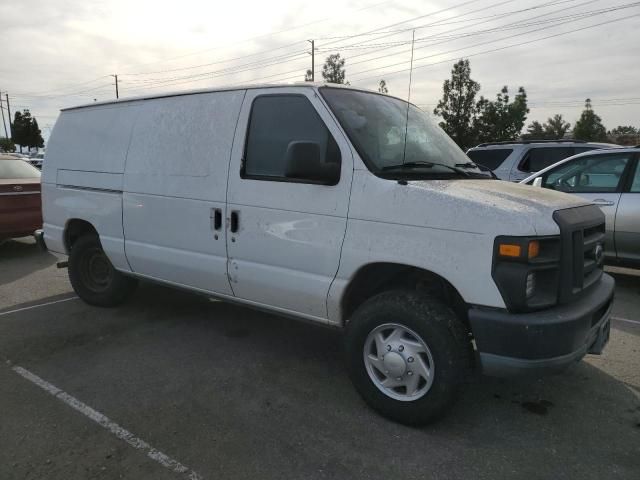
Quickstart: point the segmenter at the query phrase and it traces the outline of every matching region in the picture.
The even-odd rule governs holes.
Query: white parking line
[[[625,318],[612,316],[611,319],[613,320],[630,323],[640,325],[640,321],[628,319]]]
[[[184,475],[184,477],[190,480],[201,480],[202,478],[199,474],[153,447],[127,430],[117,424],[104,415],[88,406],[72,396],[29,371],[19,366],[13,366],[12,370],[27,380],[38,386],[53,396],[65,403],[69,406],[92,420],[113,434],[133,447],[145,452],[147,456],[165,467],[176,472]]]
[[[0,313],[0,316],[2,316],[10,314],[28,310],[41,307],[55,304],[78,299],[79,297],[75,296],[73,297],[67,298],[30,306],[12,310],[3,312]]]

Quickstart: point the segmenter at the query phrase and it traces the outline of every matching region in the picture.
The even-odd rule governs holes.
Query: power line
[[[283,63],[282,60],[306,57],[306,51],[302,51],[292,54],[269,58],[258,61],[226,68],[204,72],[196,73],[184,76],[173,77],[161,79],[150,79],[135,81],[129,80],[126,82],[133,84],[157,84],[190,78],[204,77],[209,78],[216,75],[214,74],[227,74],[241,72],[281,63]],[[254,67],[252,68],[244,68],[246,67]]]
[[[137,65],[150,65],[198,55],[245,43],[260,39],[274,36],[309,26],[315,24],[335,19],[335,16],[331,16],[318,20],[317,20],[285,29],[256,36],[236,42],[191,53],[185,54],[170,58],[142,64]],[[354,10],[354,12],[364,11],[365,10],[382,6],[392,2],[389,0],[381,2]]]
[[[95,78],[91,80],[70,85],[56,89],[42,92],[29,93],[21,94],[16,94],[16,96],[31,96],[35,97],[42,96],[50,96],[56,92],[79,86],[82,86],[93,83],[104,78],[108,78],[109,75],[102,75],[102,76]]]
[[[420,29],[430,26],[443,26],[453,24],[465,23],[482,19],[491,19],[508,15],[511,15],[527,11],[543,8],[547,6],[574,2],[578,0],[558,0],[517,10],[467,19],[461,20],[454,20],[457,18],[480,11],[484,11],[495,6],[501,6],[508,3],[512,3],[516,0],[511,0],[491,5],[447,19],[440,20],[432,23],[415,26],[403,29],[359,34],[360,36],[367,35],[379,35],[388,33],[393,34],[397,34]],[[353,35],[345,36],[317,37],[318,40],[331,39],[348,39],[353,38]]]
[[[258,68],[275,65],[281,62],[272,62],[265,64],[266,59],[261,61],[233,67],[229,67],[228,69],[218,70],[180,77],[176,77],[167,79],[152,79],[145,82],[149,88],[157,88],[156,86],[170,86],[205,80],[215,77],[243,72]],[[390,26],[402,24],[418,19],[430,16],[464,5],[478,1],[474,0],[461,3],[453,7],[451,7],[403,21],[381,27],[379,29],[387,28]],[[507,0],[491,5],[493,6],[511,3],[516,0]],[[451,18],[458,18],[473,13],[480,10],[474,10],[466,13],[464,13]],[[256,67],[240,69],[239,68],[246,65],[247,66],[257,65]],[[270,78],[280,76],[280,74],[267,76],[266,78]],[[274,60],[288,57],[273,57]],[[359,35],[352,35],[350,38],[355,37]],[[295,72],[295,71],[283,73],[286,74]],[[142,89],[134,89],[134,91],[139,91]],[[559,3],[556,1],[548,3]],[[561,3],[568,1],[564,0]]]
[[[172,86],[199,81],[230,74],[238,73],[254,69],[255,68],[246,68],[241,70],[235,69],[226,69],[221,71],[205,72],[204,74],[194,75],[186,77],[151,82],[149,88],[154,88]],[[612,9],[604,9],[593,12],[589,12],[577,18],[575,16],[570,16],[552,19],[552,21],[558,22],[564,18],[571,18],[573,22],[578,19],[585,18],[586,15],[593,15],[605,11],[612,11]],[[481,45],[503,40],[542,30],[549,27],[531,30],[527,32],[521,33],[482,43]],[[293,70],[289,72],[282,72],[271,75],[261,77],[262,80],[270,78],[281,77],[288,74],[298,72],[298,70]],[[405,63],[404,61],[399,63],[385,66],[384,67],[374,68],[355,73],[355,75],[377,70]],[[554,13],[558,13],[558,11],[554,11],[531,18],[530,20]],[[282,62],[274,62],[266,65],[262,64],[260,68],[281,63]],[[283,81],[293,78],[300,78],[297,74],[295,77],[286,78],[286,79],[281,78],[278,80]],[[450,53],[463,49],[455,49],[444,53]],[[419,61],[432,56],[428,56],[418,59]],[[507,26],[519,23],[513,21],[512,24],[505,25]],[[590,2],[583,2],[583,4],[587,3],[591,3],[595,0],[591,0]],[[386,55],[378,58],[382,58],[391,55]],[[566,8],[559,10],[559,11],[566,10]],[[558,2],[550,2],[550,4],[556,3]],[[631,4],[633,7],[635,4]],[[564,23],[568,23],[566,20]],[[519,25],[523,25],[521,22]],[[255,78],[253,81],[257,81]],[[574,8],[574,6],[569,8]]]
[[[559,22],[568,19],[573,19],[577,20],[590,17],[600,13],[606,13],[617,10],[616,8],[603,9],[580,13],[576,13],[564,16],[533,22],[515,23],[456,35],[433,35],[416,39],[414,43],[423,43],[435,39],[447,41],[460,39],[478,35],[484,35],[488,33],[493,33],[497,31],[520,29],[520,28]],[[388,46],[401,46],[411,44],[411,41],[395,41],[397,42],[379,43],[365,43],[349,47],[344,47],[340,50],[346,49],[361,49],[378,48]],[[434,45],[430,43],[428,46]]]
[[[528,18],[528,20],[533,20],[554,14],[574,8],[584,6],[588,4],[593,3],[600,0],[588,0],[576,5],[574,5],[538,15]],[[387,54],[376,57],[363,60],[356,62],[350,62],[351,66],[396,55],[397,55],[397,51],[396,53]],[[475,26],[489,22],[487,20],[465,27],[461,27],[449,30],[443,33],[449,33],[461,30],[461,29]],[[443,40],[438,42],[435,42],[419,47],[418,50],[449,42],[451,40]],[[511,22],[497,27],[497,29],[506,28],[518,22]],[[541,5],[543,6],[551,6],[559,3],[557,2],[549,2],[546,4]],[[361,54],[350,57],[353,58],[378,52],[371,52],[369,53]],[[393,47],[389,47],[378,50],[380,51],[387,50]],[[426,38],[432,38],[436,36],[434,34],[430,37],[423,37]],[[558,2],[561,3],[566,3],[564,2]]]
[[[139,76],[174,72],[195,69],[234,61],[241,60],[251,57],[257,56],[290,47],[291,46],[305,43],[305,41],[297,41],[282,46],[267,50],[265,50],[252,54],[221,60],[215,62],[172,69],[147,72],[127,73],[123,73],[120,75],[133,76]]]
[[[517,43],[496,48],[474,53],[463,55],[467,58],[474,57],[508,49],[541,41],[585,30],[592,28],[625,20],[640,16],[640,14],[636,14],[628,16],[594,24],[587,26],[534,39]],[[444,60],[414,67],[414,69],[424,68],[454,61],[457,57]],[[408,69],[402,69],[392,72],[388,72],[384,74],[386,77],[400,73],[408,72]],[[357,80],[360,82],[374,78],[379,76],[373,76],[367,77]]]
[[[44,95],[22,94],[14,94],[15,97],[24,98],[35,98],[52,99],[73,96],[80,96],[85,93],[94,91],[103,88],[108,87],[112,87],[112,83],[107,83],[88,89],[78,92],[64,94],[54,95]]]
[[[561,22],[557,24],[534,29],[528,31],[506,36],[498,39],[490,40],[473,45],[472,48],[518,37],[532,33],[545,30],[584,19],[585,17],[579,17],[581,18],[572,19]],[[466,46],[421,57],[417,59],[417,61],[438,56],[461,51],[471,47]],[[360,75],[360,74],[400,65],[408,63],[405,61],[365,70],[351,74],[351,79],[355,75]],[[615,11],[640,5],[640,2],[625,5],[625,6],[611,8],[607,11],[609,12]],[[602,13],[601,11],[594,13],[588,16],[593,16]],[[595,24],[596,26],[601,24]],[[579,31],[579,29],[574,31]]]

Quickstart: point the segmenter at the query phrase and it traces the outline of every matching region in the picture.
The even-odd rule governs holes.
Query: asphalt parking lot
[[[415,429],[393,423],[368,410],[351,386],[342,363],[340,335],[335,331],[144,283],[130,303],[115,309],[97,309],[75,299],[65,270],[55,268],[56,257],[39,251],[30,238],[0,244],[0,479],[169,479],[186,478],[223,479],[341,478],[392,479],[506,478],[539,479],[640,478],[640,272],[616,270],[617,292],[610,342],[603,356],[590,356],[562,375],[535,380],[474,379],[447,417],[433,426]]]

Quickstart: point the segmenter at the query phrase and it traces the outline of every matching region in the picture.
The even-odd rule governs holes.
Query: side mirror
[[[533,181],[532,186],[537,187],[542,187],[542,176],[538,176],[540,177],[536,177]]]
[[[286,165],[285,174],[286,178],[305,180],[330,185],[334,185],[338,183],[340,172],[340,163],[322,163],[321,158],[320,144],[314,142],[298,141],[294,141],[289,143],[286,154]]]

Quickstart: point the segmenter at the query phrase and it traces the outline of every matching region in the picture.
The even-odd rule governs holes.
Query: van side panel
[[[226,219],[226,195],[228,170],[232,144],[237,121],[245,91],[226,91],[164,98],[147,101],[143,106],[134,129],[127,159],[124,183],[124,209],[123,214],[127,257],[134,272],[151,277],[217,293],[232,294],[227,276],[226,228],[214,229],[214,215],[217,208]]]
[[[104,251],[117,269],[130,271],[124,252],[124,239],[122,225],[122,194],[124,167],[132,129],[135,122],[140,102],[107,105],[63,111],[57,121],[48,144],[46,159],[43,165],[42,187],[45,242],[50,250],[60,253],[67,253],[64,243],[64,229],[71,219],[80,219],[89,222],[99,234]]]
[[[63,111],[57,121],[47,146],[46,160],[43,164],[42,183],[56,183],[59,169],[73,171],[102,172],[123,174],[130,137],[140,102],[136,102]]]

